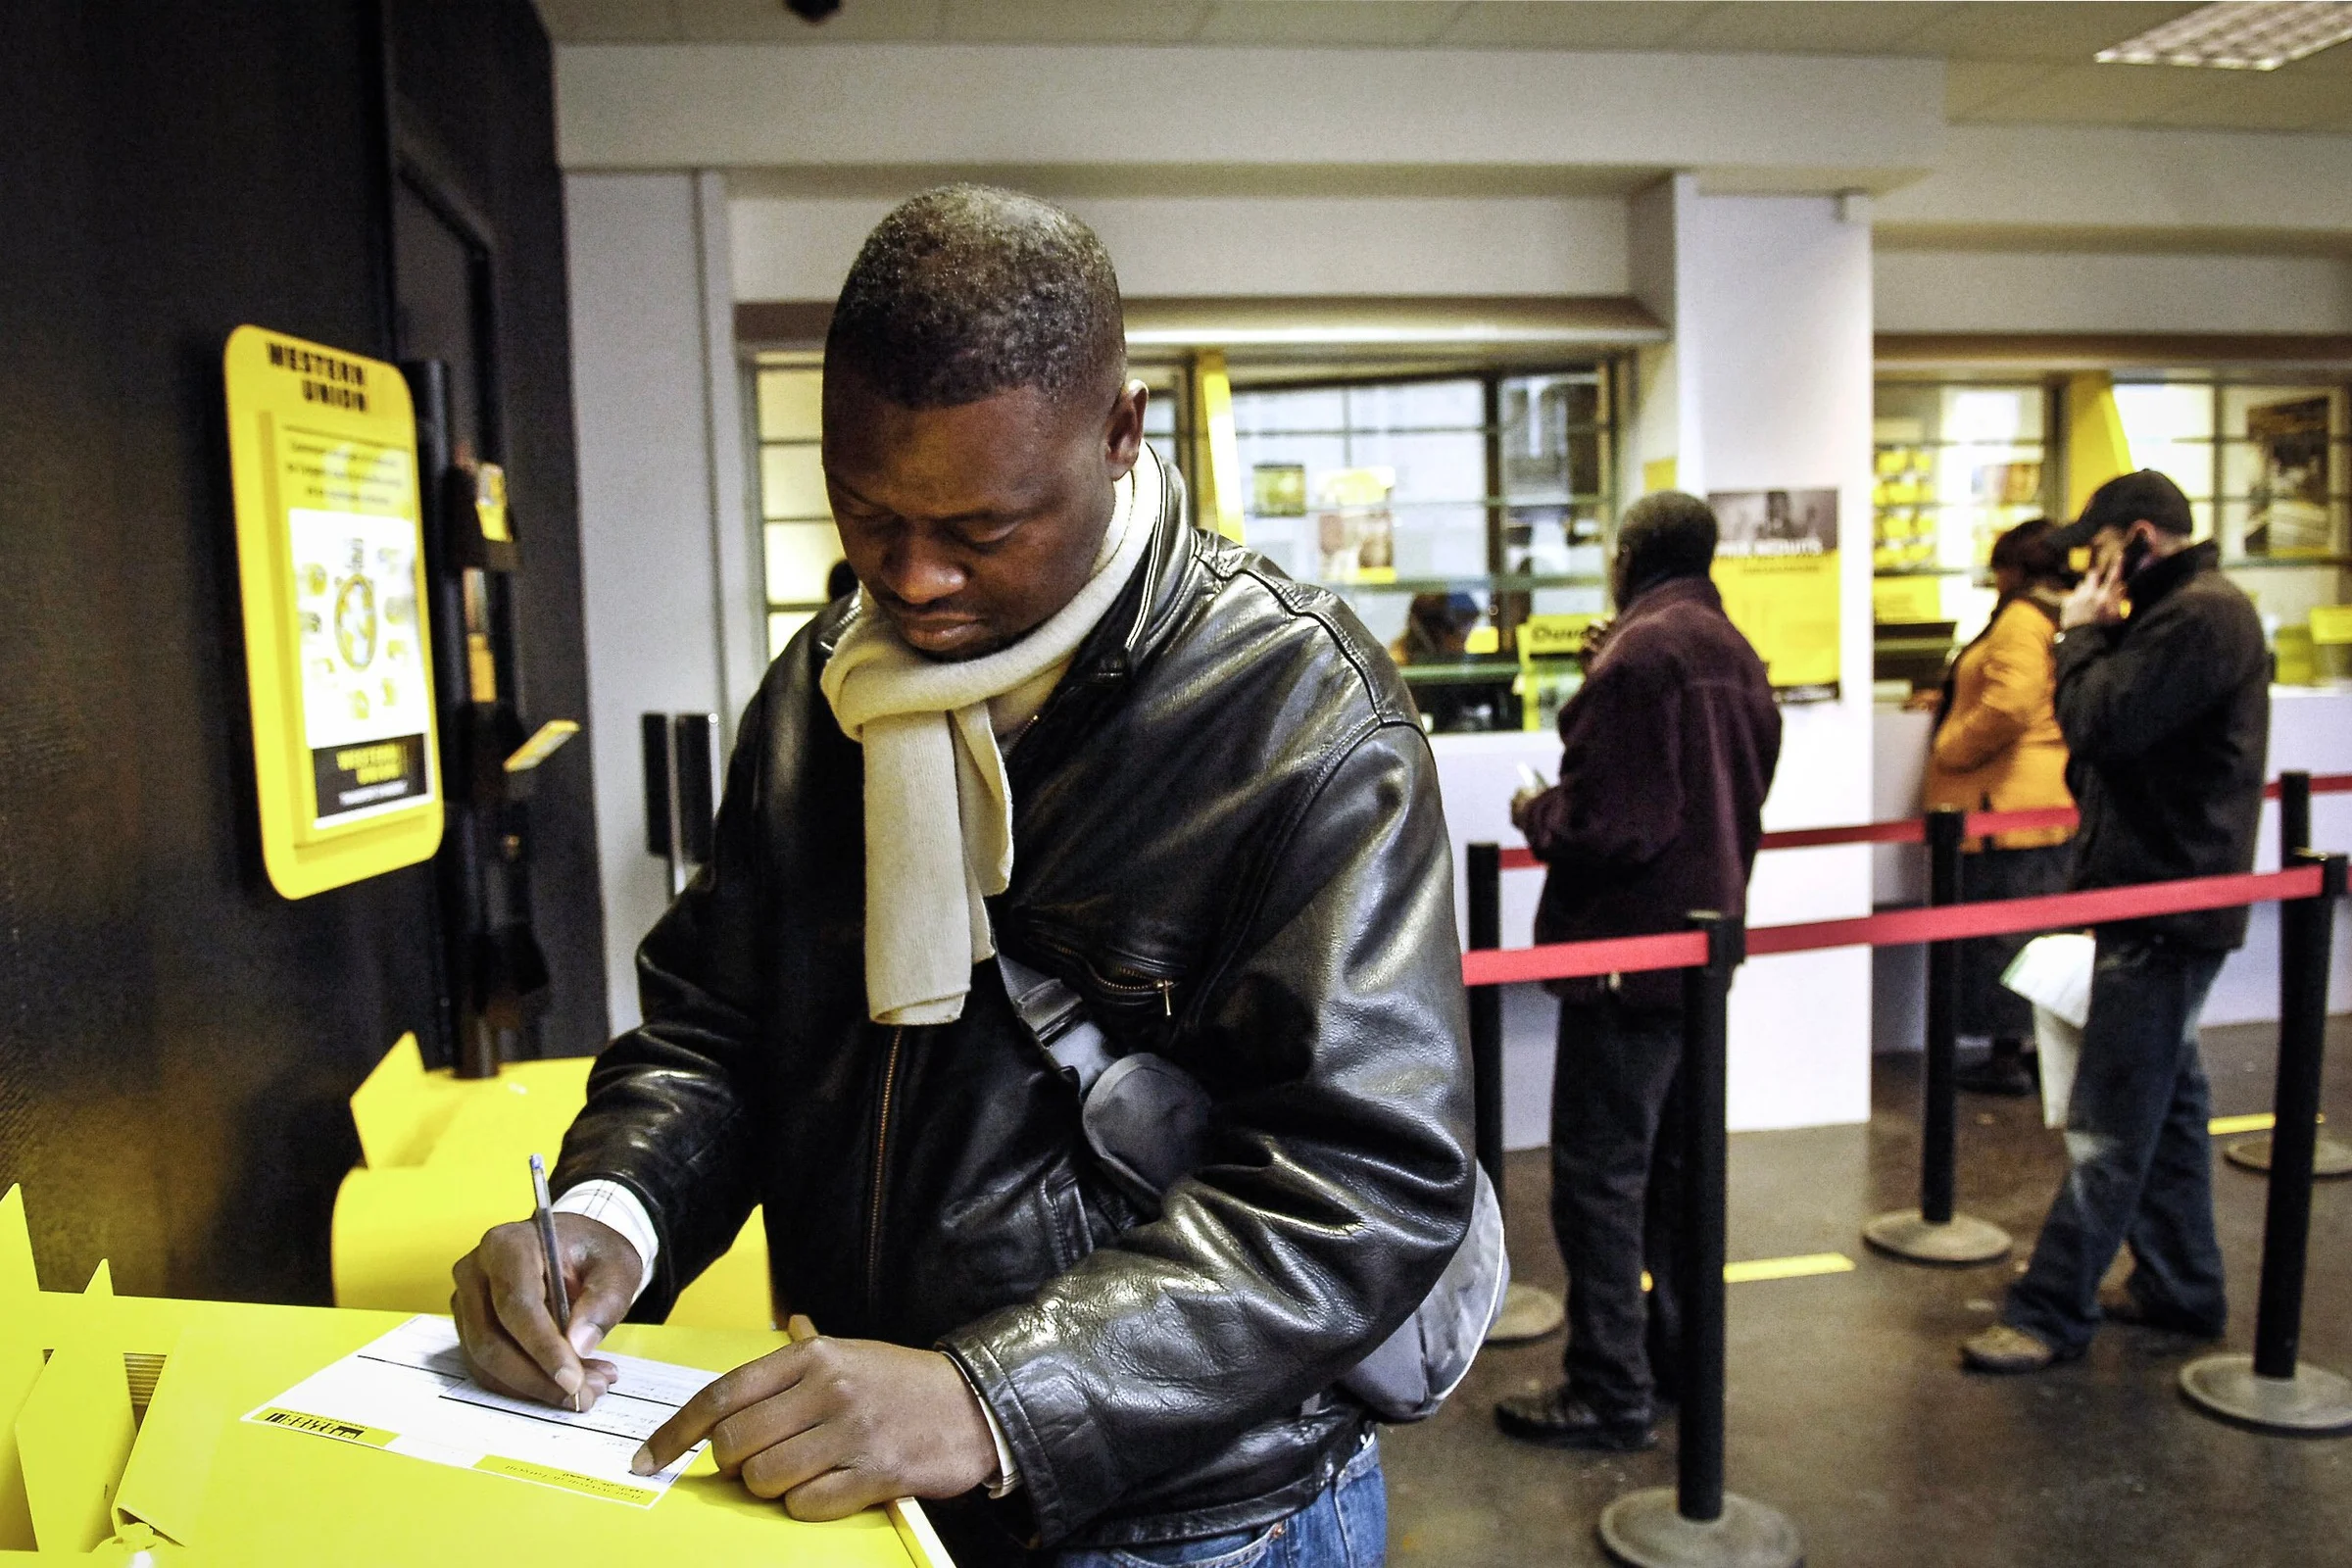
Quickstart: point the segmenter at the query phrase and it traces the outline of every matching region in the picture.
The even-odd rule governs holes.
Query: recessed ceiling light
[[[2352,4],[2328,0],[2226,0],[2202,7],[2097,53],[2096,62],[2270,71],[2352,38]]]

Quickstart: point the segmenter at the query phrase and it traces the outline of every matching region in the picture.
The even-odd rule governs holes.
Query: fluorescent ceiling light
[[[2331,0],[2228,0],[2202,7],[2097,53],[2097,62],[2270,71],[2352,38],[2352,3],[2335,3]]]

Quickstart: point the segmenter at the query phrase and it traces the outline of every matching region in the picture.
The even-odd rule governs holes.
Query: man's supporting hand
[[[942,1353],[874,1342],[805,1336],[806,1319],[794,1320],[795,1343],[713,1381],[652,1436],[636,1459],[640,1474],[659,1472],[707,1436],[720,1472],[738,1476],[755,1495],[783,1498],[792,1517],[811,1521],[837,1519],[896,1497],[955,1497],[992,1479],[997,1463],[994,1441],[975,1396],[953,1361]]]
[[[591,1407],[618,1377],[615,1365],[589,1355],[628,1310],[643,1277],[643,1263],[635,1248],[611,1227],[579,1215],[560,1212],[553,1216],[572,1310],[568,1337],[559,1329],[550,1309],[542,1252],[535,1225],[527,1221],[493,1227],[475,1250],[455,1266],[452,1310],[467,1361],[482,1384],[503,1393],[575,1410]]]
[[[2113,624],[2122,620],[2126,587],[2119,554],[2103,561],[2086,573],[2062,603],[2060,620],[2062,630],[2073,630],[2085,625]]]

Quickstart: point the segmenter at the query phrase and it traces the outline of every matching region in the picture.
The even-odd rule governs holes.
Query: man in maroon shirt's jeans
[[[1726,615],[1708,574],[1717,539],[1716,517],[1700,499],[1667,491],[1639,500],[1622,520],[1611,584],[1620,613],[1558,722],[1564,749],[1558,785],[1514,802],[1513,818],[1548,871],[1535,928],[1539,943],[1683,930],[1694,909],[1741,914],[1781,739],[1781,722],[1762,662]],[[1500,1400],[1495,1418],[1508,1435],[1549,1446],[1623,1450],[1649,1446],[1655,1401],[1674,1395],[1672,1352],[1679,1337],[1674,1230],[1679,1162],[1681,975],[1668,971],[1555,983],[1562,1000],[1552,1112],[1553,1223],[1570,1278],[1565,1382]],[[1645,1311],[1642,1279],[1645,1261],[1653,1282]]]

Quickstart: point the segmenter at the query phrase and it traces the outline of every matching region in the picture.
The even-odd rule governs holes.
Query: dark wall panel
[[[327,1223],[336,1184],[358,1153],[344,1099],[402,1029],[430,1029],[436,968],[430,872],[420,866],[290,904],[268,887],[256,839],[220,375],[222,339],[248,319],[375,356],[389,355],[381,25],[365,4],[29,1],[0,8],[0,1184],[24,1183],[45,1284],[76,1287],[103,1255],[124,1291],[313,1301],[327,1298]],[[467,141],[534,143],[538,206],[490,193],[484,211],[554,294],[555,343],[517,345],[513,364],[533,369],[509,428],[558,481],[533,502],[533,529],[552,540],[536,676],[561,694],[583,689],[560,229],[526,230],[557,198],[545,46],[527,4],[426,8],[503,18],[506,55],[483,64],[512,93],[462,128]],[[585,935],[545,933],[572,1012],[602,1006],[593,861],[546,874],[543,889],[586,886]],[[590,841],[584,765],[543,813],[552,841]],[[559,1043],[578,1049],[596,1032],[569,1022]],[[543,330],[537,304],[511,330]]]

